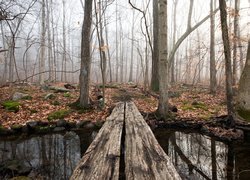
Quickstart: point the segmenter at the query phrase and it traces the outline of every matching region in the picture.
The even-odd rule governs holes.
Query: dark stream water
[[[54,180],[69,179],[73,170],[83,154],[93,139],[93,132],[89,129],[85,129],[77,132],[67,132],[60,134],[49,134],[40,136],[28,137],[17,137],[13,139],[0,139],[0,179],[9,179],[14,176],[17,172],[33,179],[49,179]],[[167,129],[157,129],[154,133],[160,144],[165,151],[169,156],[179,172],[184,179],[243,179],[250,180],[250,142],[226,144],[215,140],[207,136],[202,135],[198,133],[175,131]]]

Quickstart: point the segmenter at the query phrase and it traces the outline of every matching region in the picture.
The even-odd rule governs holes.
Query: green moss
[[[90,106],[86,108],[82,107],[79,102],[80,101],[75,101],[77,102],[74,102],[68,105],[72,110],[76,111],[80,114],[85,113],[92,110],[93,108]]]
[[[24,100],[32,100],[32,96],[28,95],[29,96],[25,96],[20,99]]]
[[[56,111],[49,114],[47,119],[50,121],[57,119],[62,119],[66,117],[70,112],[69,110],[58,110],[60,111]]]
[[[62,95],[65,97],[72,97],[72,95],[68,92],[67,92]]]
[[[3,105],[4,109],[9,110],[7,111],[15,112],[15,113],[19,111],[19,107],[20,103],[16,101],[5,101],[4,103],[3,101],[2,107]]]
[[[59,101],[53,101],[51,104],[55,106],[57,106],[61,104]]]
[[[189,101],[185,100],[181,103],[183,103],[185,105],[189,103]]]
[[[207,106],[203,103],[197,102],[199,103],[197,103],[192,106],[198,109],[202,109],[206,111],[208,110]]]
[[[30,113],[33,114],[38,112],[38,111],[34,109],[30,109]]]
[[[11,129],[16,130],[20,130],[22,127],[22,125],[15,124],[11,126]]]
[[[241,108],[237,110],[238,115],[247,121],[250,121],[250,111],[248,110],[246,110]]]
[[[52,129],[55,127],[47,126],[37,126],[35,129],[36,132],[39,133],[49,133],[51,130]]]
[[[119,88],[117,84],[107,84],[106,83],[105,88],[114,88],[115,89]],[[103,88],[103,85],[99,85],[99,88]]]
[[[200,118],[204,120],[209,120],[211,117],[212,116],[211,113],[206,113],[200,116]]]
[[[201,109],[205,111],[208,111],[208,107],[203,103],[197,103],[199,102],[195,103],[191,105],[192,104],[187,104],[185,103],[182,107],[183,110],[192,110]]]
[[[194,108],[193,106],[189,104],[186,104],[182,106],[182,110],[195,110],[195,106]]]

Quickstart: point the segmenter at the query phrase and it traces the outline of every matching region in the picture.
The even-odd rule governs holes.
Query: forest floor
[[[210,126],[205,124],[211,124],[215,117],[221,117],[226,115],[226,109],[225,94],[223,89],[217,91],[215,96],[210,94],[208,89],[204,87],[196,87],[185,85],[177,85],[172,87],[169,92],[171,106],[175,111],[168,121],[159,120],[155,112],[157,108],[158,98],[157,100],[158,95],[148,91],[144,91],[142,87],[132,84],[110,84],[106,86],[106,100],[105,107],[102,109],[102,103],[98,98],[101,94],[101,89],[99,85],[95,85],[91,86],[91,98],[93,105],[91,108],[83,110],[76,109],[71,107],[70,104],[75,103],[79,96],[79,90],[75,89],[71,89],[66,92],[59,92],[53,88],[49,87],[64,88],[65,83],[58,83],[49,86],[41,87],[28,85],[22,86],[4,87],[0,88],[0,126],[7,128],[17,125],[23,125],[30,121],[42,121],[47,122],[56,120],[57,117],[52,114],[63,112],[63,119],[69,122],[89,121],[94,122],[103,122],[111,112],[116,102],[128,100],[132,100],[135,103],[147,122],[152,126],[158,126],[158,124],[174,124],[179,123],[179,126],[183,127],[183,122],[185,122],[187,126],[193,125],[195,126],[203,124],[203,130],[205,126],[206,131],[214,131],[214,134],[218,133],[224,136],[232,135],[238,137],[237,132],[229,128],[218,127]],[[16,92],[24,93],[29,95],[29,98],[25,98],[18,100],[19,109],[15,112],[7,110],[3,107],[4,102],[11,100]]]

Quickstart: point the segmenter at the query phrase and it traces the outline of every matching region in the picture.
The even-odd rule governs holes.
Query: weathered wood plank
[[[135,179],[138,180],[177,180],[181,179],[174,166],[169,158],[165,153],[158,143],[152,132],[150,128],[144,120],[142,116],[133,102],[128,102],[130,103],[126,103],[125,126],[125,173],[126,179],[131,180]]]
[[[105,180],[107,179],[118,180],[119,176],[120,151],[121,145],[121,140],[122,130],[124,122],[124,103],[119,103],[114,109],[112,113],[106,120],[103,126],[99,131],[96,137],[87,150],[85,154],[71,176],[71,180]]]

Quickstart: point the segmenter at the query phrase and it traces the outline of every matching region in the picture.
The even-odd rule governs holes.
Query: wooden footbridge
[[[181,179],[175,168],[168,157],[158,143],[150,128],[144,120],[142,116],[133,102],[118,103],[112,113],[107,119],[94,140],[89,147],[71,176],[71,180],[108,180],[116,180],[121,179],[134,180],[177,180]]]

